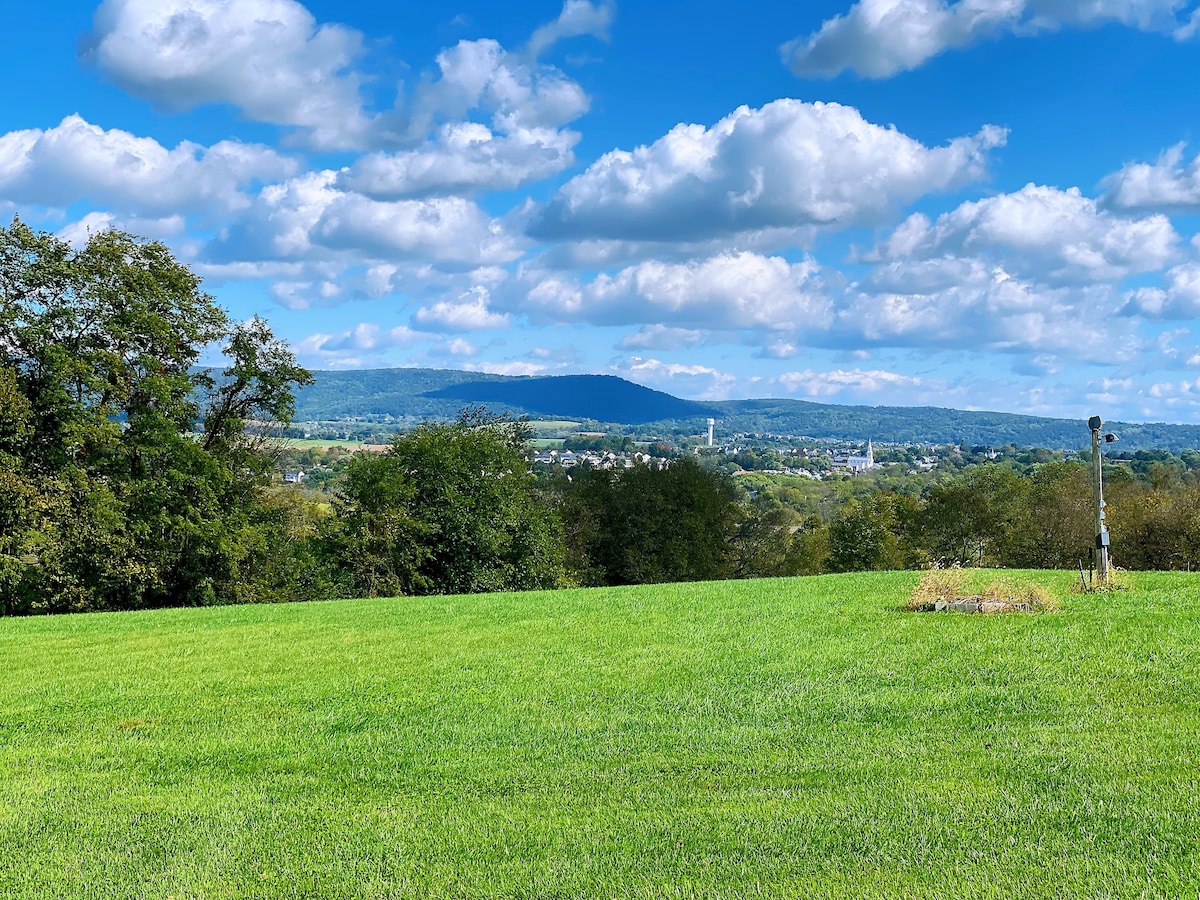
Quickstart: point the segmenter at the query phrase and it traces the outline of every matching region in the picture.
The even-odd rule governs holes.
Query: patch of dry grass
[[[1046,611],[1058,609],[1058,600],[1043,585],[1030,582],[1019,582],[1003,577],[991,581],[979,596],[984,606],[983,611],[1007,611],[1023,607],[1031,611]],[[999,604],[1000,608],[989,610],[988,604]]]
[[[945,568],[933,568],[925,572],[910,597],[906,608],[912,611],[930,611],[940,609],[939,604],[970,603],[978,604],[978,611],[988,613],[1019,611],[1044,611],[1058,609],[1058,602],[1048,589],[1037,583],[1019,581],[1004,577],[994,579],[982,590],[973,590],[970,575],[967,571],[958,567]]]
[[[933,603],[942,602],[953,602],[964,597],[969,593],[968,586],[970,580],[967,572],[958,566],[946,568],[935,566],[922,574],[920,581],[910,596],[907,608],[914,611]]]

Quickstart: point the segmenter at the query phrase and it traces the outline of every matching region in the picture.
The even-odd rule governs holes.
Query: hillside
[[[763,432],[825,438],[901,442],[1036,446],[1058,449],[1085,448],[1091,440],[1084,421],[927,407],[860,407],[781,399],[704,402],[685,400],[611,376],[510,377],[424,368],[315,372],[316,383],[298,393],[297,421],[309,421],[390,415],[403,421],[453,417],[465,405],[483,405],[494,411],[509,411],[534,418],[579,420],[697,434],[704,432],[707,417],[717,418],[722,433]],[[1176,451],[1200,447],[1200,426],[1111,422],[1107,427],[1120,435],[1122,449],[1162,448]]]
[[[1200,809],[1196,805],[1200,672],[1192,662],[1200,633],[1200,575],[1136,573],[1133,591],[1115,597],[1066,595],[1072,573],[1006,574],[1050,583],[1064,598],[1060,612],[1012,616],[920,615],[897,611],[918,575],[897,573],[539,593],[228,607],[0,620],[0,747],[0,895],[9,900],[61,897],[393,898],[596,897],[978,898],[1189,897],[1200,882]]]

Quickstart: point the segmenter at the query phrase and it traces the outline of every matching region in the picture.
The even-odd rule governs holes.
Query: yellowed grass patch
[[[990,613],[1022,611],[1028,612],[1058,609],[1058,601],[1050,591],[1042,585],[1003,577],[994,579],[981,591],[972,589],[970,576],[967,571],[957,567],[947,568],[935,568],[925,572],[910,597],[906,608],[913,611],[964,611]]]

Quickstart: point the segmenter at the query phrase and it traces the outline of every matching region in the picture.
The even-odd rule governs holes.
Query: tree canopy
[[[261,320],[235,324],[166,246],[113,230],[96,233],[80,249],[16,221],[0,231],[0,486],[0,590],[4,612],[109,609],[230,601],[236,598],[244,532],[269,458],[261,433],[245,426],[252,422],[287,422],[293,388],[311,379]],[[229,366],[215,375],[198,366],[203,350],[213,344],[222,346]]]
[[[523,423],[474,409],[464,411],[454,423],[426,422],[396,440],[385,454],[360,454],[350,465],[340,494],[337,517],[326,530],[326,552],[336,569],[344,593],[354,596],[495,591],[559,587],[566,582],[558,520],[551,506],[539,501],[524,453],[529,433]]]

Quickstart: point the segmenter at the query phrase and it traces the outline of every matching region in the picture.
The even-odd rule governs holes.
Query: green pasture
[[[527,425],[536,432],[553,431],[567,431],[578,429],[581,425],[579,421],[565,420],[528,420]]]
[[[7,898],[930,898],[1195,898],[1200,884],[1200,575],[1133,575],[1134,591],[1110,596],[1067,594],[1071,573],[1035,574],[1063,597],[1059,612],[994,616],[901,612],[918,575],[910,573],[538,593],[216,608],[0,621],[0,897]]]
[[[372,449],[381,450],[386,450],[389,445],[367,444],[361,441],[334,439],[316,439],[288,438],[285,442],[285,448],[295,450],[341,448],[352,450]]]

